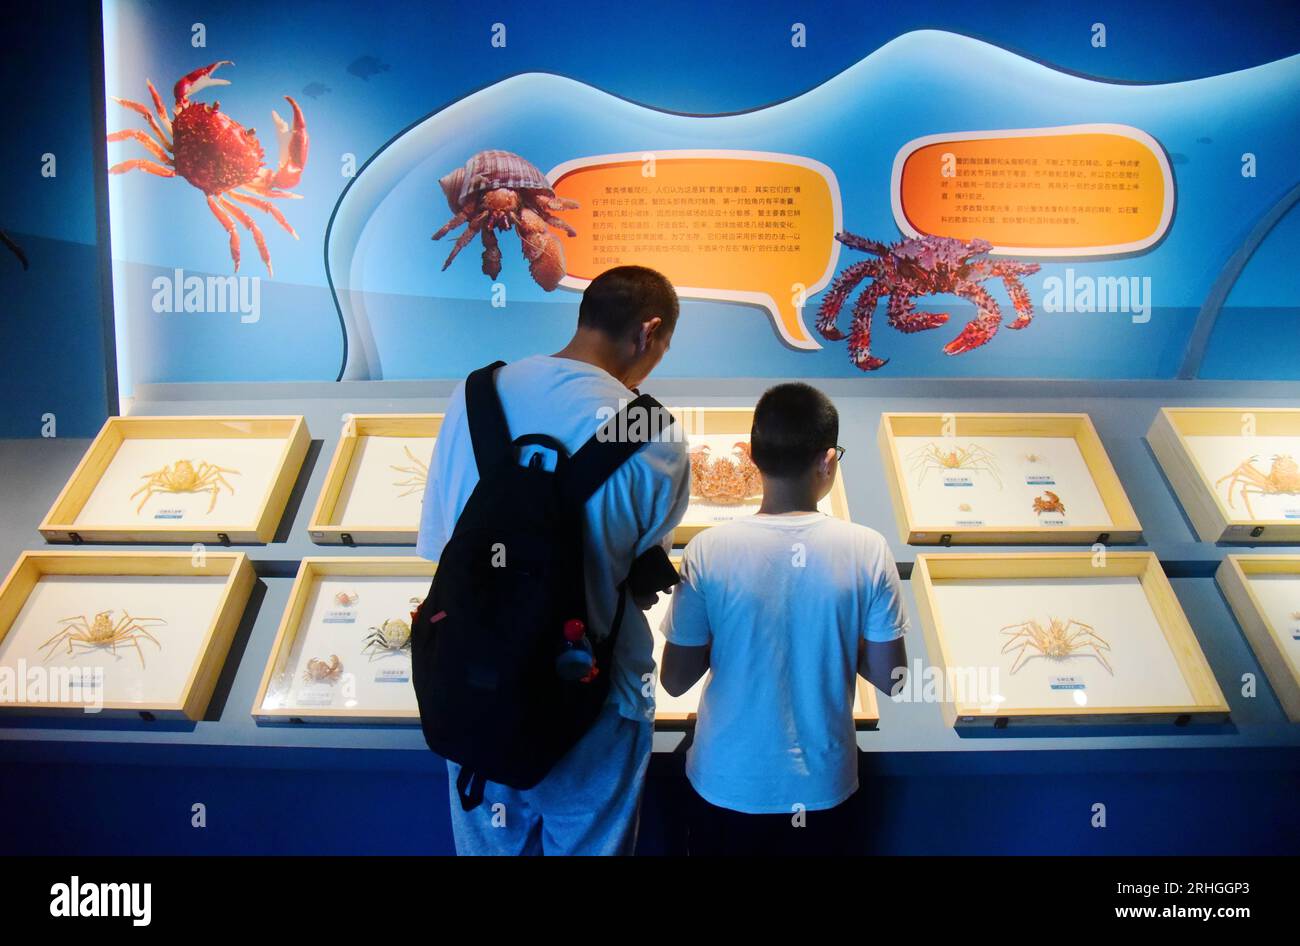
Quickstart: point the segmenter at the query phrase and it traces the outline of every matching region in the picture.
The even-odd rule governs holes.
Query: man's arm
[[[660,672],[660,684],[671,696],[679,696],[689,690],[696,682],[702,678],[709,668],[711,645],[695,646],[684,646],[669,642],[665,645]]]
[[[860,675],[884,694],[892,696],[894,687],[899,685],[906,679],[907,663],[905,640],[900,636],[894,640],[881,642],[873,642],[859,638],[857,670]]]

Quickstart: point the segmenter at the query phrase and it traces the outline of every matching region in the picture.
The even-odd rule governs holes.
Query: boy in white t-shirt
[[[685,771],[697,795],[690,830],[692,853],[835,853],[853,839],[846,800],[858,789],[856,736],[852,713],[857,672],[886,694],[907,665],[903,635],[908,626],[895,562],[884,538],[872,529],[823,515],[816,506],[832,487],[844,448],[838,447],[838,413],[829,399],[817,389],[799,383],[778,385],[765,393],[754,411],[751,452],[763,478],[763,500],[758,514],[706,530],[686,545],[682,563],[682,583],[674,589],[663,629],[666,641],[659,682],[671,695],[685,692],[709,670]]]

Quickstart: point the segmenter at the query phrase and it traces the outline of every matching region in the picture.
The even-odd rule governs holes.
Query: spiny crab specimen
[[[927,474],[932,470],[956,472],[987,472],[1001,488],[1000,472],[995,453],[976,443],[970,443],[965,447],[955,446],[951,449],[946,449],[937,443],[931,442],[911,452],[908,456],[911,472],[919,474],[917,481],[918,486],[923,483]]]
[[[111,609],[96,613],[93,620],[84,615],[61,619],[62,629],[43,644],[40,649],[50,648],[45,659],[49,658],[59,646],[66,643],[68,655],[74,654],[74,645],[84,648],[106,648],[115,654],[118,645],[136,648],[143,670],[145,661],[140,643],[142,639],[151,641],[161,649],[161,645],[146,627],[167,624],[162,618],[143,617],[137,618],[123,610],[119,619],[114,622]]]
[[[1045,490],[1043,496],[1037,497],[1033,500],[1033,507],[1035,514],[1054,513],[1065,514],[1065,507],[1059,496],[1055,493],[1049,490]]]
[[[393,486],[403,490],[398,494],[399,498],[423,491],[427,485],[428,469],[429,464],[416,457],[408,446],[404,446],[404,451],[407,457],[411,462],[411,466],[391,465],[391,469],[399,473],[407,474],[407,479],[393,482]]]
[[[460,252],[479,234],[483,243],[482,272],[495,281],[501,271],[501,253],[495,231],[517,229],[523,254],[528,261],[531,276],[546,291],[555,290],[566,271],[564,255],[559,240],[548,230],[548,225],[576,237],[576,232],[568,223],[555,216],[555,212],[580,207],[576,201],[557,197],[550,184],[538,168],[517,154],[498,150],[486,150],[473,155],[465,165],[442,177],[439,183],[454,216],[432,236],[436,241],[463,224],[469,224],[457,240],[442,267],[444,272]]]
[[[854,302],[848,348],[851,361],[862,370],[877,370],[888,362],[870,354],[872,316],[880,299],[888,295],[888,325],[907,334],[938,328],[949,320],[949,313],[921,313],[915,309],[914,298],[945,293],[958,295],[975,303],[978,313],[944,349],[949,356],[964,353],[987,343],[997,331],[1002,319],[1000,306],[980,283],[993,278],[1001,279],[1009,294],[1018,317],[1007,327],[1020,330],[1031,322],[1033,311],[1030,296],[1018,278],[1039,271],[1040,265],[1005,259],[977,258],[993,249],[989,242],[979,239],[964,241],[947,237],[925,236],[887,245],[843,231],[835,237],[847,247],[874,255],[876,259],[855,262],[838,275],[822,299],[816,327],[825,338],[837,341],[845,337],[836,324],[841,309],[853,291],[866,279],[872,280]]]
[[[1002,654],[1014,649],[1017,655],[1010,672],[1014,673],[1026,660],[1036,656],[1042,656],[1054,660],[1062,660],[1076,655],[1077,651],[1091,651],[1091,656],[1095,656],[1113,676],[1114,671],[1102,652],[1111,650],[1110,645],[1098,635],[1093,627],[1071,618],[1066,620],[1050,617],[1047,628],[1034,619],[1004,627],[999,632],[1009,637],[1002,649]]]
[[[1259,458],[1255,455],[1243,462],[1230,473],[1216,481],[1216,488],[1227,480],[1227,498],[1231,508],[1233,504],[1233,492],[1236,487],[1250,518],[1255,518],[1250,503],[1250,495],[1291,495],[1300,494],[1300,467],[1294,458],[1288,455],[1274,455],[1267,474],[1255,465]]]
[[[734,444],[730,457],[712,457],[708,445],[691,450],[689,456],[692,479],[692,493],[712,503],[734,505],[762,496],[762,482],[760,473],[752,459],[749,443],[741,441]]]
[[[294,114],[292,127],[272,110],[279,141],[279,162],[275,171],[263,166],[264,152],[252,127],[247,129],[219,110],[220,104],[193,103],[188,96],[211,86],[228,85],[229,81],[212,77],[216,70],[230,61],[219,61],[185,75],[174,86],[174,115],[170,116],[152,81],[146,83],[153,102],[154,112],[138,101],[114,99],[144,118],[152,135],[134,128],[108,134],[108,142],[135,139],[159,160],[131,159],[112,166],[108,171],[114,175],[137,169],[161,177],[181,177],[203,192],[210,210],[228,234],[230,251],[236,272],[240,262],[240,242],[235,220],[251,233],[270,276],[274,273],[263,233],[251,216],[234,202],[266,212],[296,240],[297,234],[283,215],[268,199],[301,198],[285,189],[298,185],[308,156],[308,137],[302,112],[293,98],[285,96]]]
[[[189,459],[182,459],[151,473],[144,474],[140,477],[147,480],[144,486],[132,494],[130,498],[145,493],[137,509],[137,515],[154,493],[176,493],[211,492],[211,499],[208,512],[213,512],[221,486],[225,486],[233,496],[235,490],[222,474],[240,474],[237,470],[223,468],[201,460],[196,467]]]
[[[403,618],[386,619],[380,627],[370,627],[361,652],[369,654],[371,660],[389,654],[410,653],[412,628],[420,602],[419,598],[411,598],[410,603],[412,608],[409,621]]]

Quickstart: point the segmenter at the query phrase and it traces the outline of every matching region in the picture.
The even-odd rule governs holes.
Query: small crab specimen
[[[1095,656],[1113,676],[1114,671],[1102,652],[1111,650],[1110,645],[1098,635],[1093,627],[1071,618],[1066,620],[1050,617],[1046,628],[1035,619],[1003,627],[998,633],[1009,636],[1001,651],[1004,655],[1015,648],[1016,657],[1010,672],[1014,673],[1026,660],[1036,656],[1042,656],[1054,660],[1062,660],[1076,655],[1077,651],[1091,650],[1091,654],[1081,656]],[[1026,653],[1031,650],[1037,653]]]
[[[169,465],[151,473],[144,474],[140,477],[148,481],[129,498],[145,493],[137,509],[137,515],[150,497],[156,493],[178,493],[211,492],[211,499],[208,512],[213,511],[219,492],[220,486],[224,485],[233,496],[234,489],[222,474],[240,474],[237,470],[224,468],[202,461],[196,466],[187,459],[180,459],[173,466]]]
[[[230,61],[219,61],[186,74],[174,86],[174,112],[171,116],[151,81],[147,83],[154,111],[139,102],[119,98],[114,100],[143,117],[152,135],[136,128],[109,133],[108,142],[134,139],[158,160],[128,159],[109,168],[110,175],[139,170],[162,178],[181,177],[204,193],[210,211],[228,234],[230,252],[236,272],[240,263],[240,244],[236,221],[251,233],[269,275],[274,273],[263,233],[251,216],[235,203],[246,205],[268,214],[296,240],[297,234],[284,216],[268,199],[300,198],[286,189],[297,186],[306,164],[309,144],[303,113],[293,98],[286,96],[294,117],[292,127],[272,110],[281,152],[276,170],[263,166],[264,152],[252,127],[247,129],[220,110],[220,104],[193,103],[188,96],[209,87],[229,84],[228,80],[212,78],[216,70]]]
[[[1024,457],[1025,462],[1029,464],[1038,464],[1044,460],[1043,456],[1032,452],[1026,454]]]
[[[949,313],[918,313],[912,299],[928,295],[955,294],[976,303],[977,315],[943,350],[950,355],[961,354],[989,342],[1002,322],[1000,306],[980,283],[993,278],[1001,279],[1010,296],[1017,318],[1007,327],[1020,330],[1029,324],[1033,316],[1032,300],[1019,278],[1039,271],[1039,265],[1014,260],[981,258],[993,248],[988,241],[977,239],[965,241],[947,237],[923,236],[888,245],[843,231],[835,237],[847,247],[874,255],[876,259],[855,262],[838,275],[824,296],[818,313],[817,330],[830,341],[845,338],[836,323],[841,309],[853,291],[866,279],[872,280],[854,304],[848,347],[851,361],[862,370],[876,370],[888,362],[870,354],[872,316],[880,299],[888,296],[888,325],[908,334],[937,328],[949,321]]]
[[[984,472],[988,473],[1001,488],[1000,470],[994,453],[978,444],[972,443],[965,447],[956,446],[952,449],[945,449],[937,443],[931,442],[911,452],[908,456],[911,472],[919,474],[917,485],[921,485],[930,470]]]
[[[753,461],[748,442],[741,441],[734,444],[730,457],[712,457],[708,445],[691,450],[689,456],[692,480],[691,492],[709,502],[728,505],[738,504],[762,496],[762,481],[760,473]]]
[[[337,655],[331,655],[330,662],[314,657],[308,660],[304,673],[304,679],[310,683],[318,683],[333,684],[339,680],[343,671],[343,666],[340,659]]]
[[[343,607],[351,607],[355,605],[359,599],[359,593],[343,590],[338,592],[334,596],[334,601],[339,605]]]
[[[408,446],[404,446],[404,452],[411,461],[412,465],[408,466],[392,465],[389,469],[408,475],[406,479],[394,482],[392,485],[405,491],[398,493],[399,498],[423,491],[427,483],[428,469],[429,464],[421,460],[414,455]]]
[[[1064,505],[1057,494],[1049,490],[1045,490],[1043,496],[1037,497],[1033,500],[1033,507],[1035,514],[1040,515],[1044,513],[1057,513],[1064,515],[1066,510]]]
[[[1300,495],[1300,467],[1294,458],[1288,455],[1274,455],[1268,473],[1263,472],[1255,465],[1259,458],[1255,455],[1243,462],[1230,473],[1216,481],[1216,487],[1228,480],[1227,495],[1229,506],[1233,507],[1233,490],[1237,488],[1249,517],[1255,518],[1250,503],[1250,495]]]
[[[546,292],[555,289],[566,272],[563,248],[547,226],[558,228],[570,236],[576,236],[576,231],[554,213],[580,207],[576,201],[558,197],[545,177],[537,167],[518,155],[508,151],[488,150],[473,155],[466,164],[441,178],[439,182],[447,202],[454,216],[432,236],[435,241],[463,224],[469,224],[456,242],[442,267],[444,272],[463,248],[479,233],[483,244],[482,273],[495,280],[501,271],[501,253],[495,231],[517,229],[523,254],[528,261],[531,276]]]
[[[50,648],[45,659],[49,659],[58,646],[67,643],[67,654],[74,654],[74,646],[85,648],[106,648],[115,654],[118,645],[136,648],[143,670],[145,661],[140,643],[142,639],[150,641],[161,649],[161,643],[146,628],[166,624],[165,619],[149,617],[134,617],[123,610],[117,622],[112,619],[113,609],[97,612],[92,620],[83,615],[61,619],[62,629],[38,648]]]

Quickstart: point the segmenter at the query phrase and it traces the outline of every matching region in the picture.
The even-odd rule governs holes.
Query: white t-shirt
[[[885,539],[872,529],[816,513],[798,515],[757,515],[715,527],[696,536],[684,550],[681,584],[674,588],[662,629],[667,640],[682,646],[711,645],[710,670],[703,690],[693,743],[687,755],[686,774],[697,792],[713,805],[747,813],[789,813],[796,803],[811,811],[834,807],[858,789],[856,736],[852,713],[859,638],[879,643],[901,637],[908,625],[896,566]]]
[[[589,626],[596,635],[604,634],[612,622],[617,603],[617,589],[637,556],[669,537],[685,512],[689,497],[689,465],[684,438],[673,436],[674,424],[656,441],[644,445],[597,490],[586,503],[584,566],[586,575]],[[637,396],[600,367],[572,359],[538,355],[502,367],[496,374],[496,387],[511,435],[545,434],[558,439],[572,456],[616,412]],[[452,394],[435,445],[423,504],[416,553],[436,562],[479,479],[468,425],[463,382]],[[653,640],[645,614],[628,599],[615,649],[610,700],[627,719],[653,720],[653,687],[646,684],[654,672]]]

